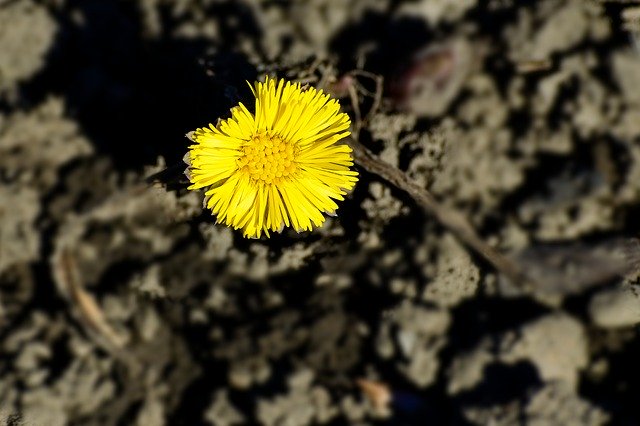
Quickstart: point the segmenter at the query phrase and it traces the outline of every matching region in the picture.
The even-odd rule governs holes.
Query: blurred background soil
[[[640,274],[637,241],[640,206],[640,39],[634,2],[547,0],[353,0],[266,1],[181,0],[0,0],[0,425],[241,425],[381,424],[562,425],[640,424],[640,368]],[[420,209],[409,196],[364,170],[355,190],[321,229],[310,233],[285,232],[270,239],[246,240],[201,209],[202,194],[186,192],[183,179],[147,188],[144,177],[180,161],[188,146],[184,133],[226,116],[231,106],[252,96],[246,83],[269,73],[311,83],[336,95],[359,129],[358,140],[434,194],[441,203],[466,215],[484,239],[519,262],[540,285],[527,293],[513,286]]]

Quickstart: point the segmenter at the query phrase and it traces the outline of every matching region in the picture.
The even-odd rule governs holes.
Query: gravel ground
[[[0,424],[12,425],[356,425],[594,425],[639,423],[640,289],[640,34],[635,1],[383,0],[235,1],[211,0],[0,0]],[[361,180],[334,217],[313,233],[284,232],[269,239],[249,240],[216,222],[201,206],[202,194],[188,192],[180,176],[147,188],[144,178],[180,161],[189,143],[183,134],[229,114],[229,108],[251,95],[246,84],[267,73],[307,81],[334,94],[352,117],[359,141],[434,195],[445,208],[463,213],[483,239],[518,263],[538,285],[524,290],[509,282],[426,213],[409,196],[376,175],[361,170]]]

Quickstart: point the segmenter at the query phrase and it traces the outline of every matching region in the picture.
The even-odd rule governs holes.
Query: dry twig
[[[355,69],[346,74],[349,76],[355,77],[354,84],[348,87],[351,102],[356,116],[354,122],[354,134],[358,139],[359,130],[366,125],[373,116],[380,108],[382,102],[382,98],[384,81],[383,76],[359,69]],[[358,93],[373,98],[373,102],[365,117],[361,117],[361,113],[360,111]],[[357,81],[357,77],[363,77],[368,78],[374,81],[376,86],[375,92],[373,93],[369,91]]]
[[[96,333],[88,333],[97,345],[109,352],[112,356],[122,362],[127,368],[132,377],[138,377],[142,370],[142,366],[137,358],[125,349],[126,339],[112,328],[106,319],[103,311],[93,296],[85,290],[81,282],[80,273],[74,257],[68,248],[63,248],[53,263],[60,288],[68,297],[72,305],[77,308],[81,323],[89,329]]]
[[[351,138],[347,141],[353,150],[354,159],[356,163],[366,170],[381,177],[398,188],[408,193],[412,198],[441,224],[456,236],[459,240],[472,249],[515,284],[526,288],[530,287],[530,281],[516,264],[482,240],[471,225],[462,214],[440,204],[430,192],[414,183],[406,174],[397,168],[379,159],[359,142]]]
[[[517,73],[522,74],[536,73],[537,72],[546,71],[552,68],[553,64],[550,59],[546,59],[536,60],[532,59],[528,60],[520,61],[515,63]]]
[[[104,338],[110,346],[119,349],[124,346],[125,339],[112,328],[105,319],[103,311],[95,300],[83,287],[80,282],[79,272],[75,260],[69,251],[64,249],[58,259],[57,269],[58,267],[60,280],[72,303],[77,307],[82,320],[86,324]]]
[[[430,192],[414,183],[406,174],[399,169],[379,159],[358,141],[359,130],[366,126],[367,121],[379,108],[381,104],[383,88],[383,77],[363,70],[354,70],[349,74],[370,78],[376,82],[376,93],[372,95],[374,99],[373,105],[366,117],[362,118],[360,113],[357,96],[354,95],[352,86],[350,91],[352,104],[355,114],[353,137],[348,139],[348,144],[353,148],[354,161],[363,168],[371,173],[376,174],[407,193],[443,226],[451,232],[464,244],[475,251],[501,273],[516,285],[526,289],[531,288],[531,280],[526,276],[518,265],[486,243],[476,232],[472,226],[461,213],[441,205]]]

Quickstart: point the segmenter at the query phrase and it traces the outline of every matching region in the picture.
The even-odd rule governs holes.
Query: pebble
[[[593,296],[589,304],[589,313],[592,321],[598,326],[602,328],[613,328],[628,327],[640,323],[640,293],[636,288],[629,286],[603,290]]]

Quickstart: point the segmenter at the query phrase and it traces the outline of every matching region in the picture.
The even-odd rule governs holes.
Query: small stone
[[[614,53],[612,59],[613,70],[621,93],[628,103],[637,105],[640,104],[640,95],[637,88],[640,83],[640,59],[635,51],[627,51]]]
[[[0,8],[0,43],[3,53],[0,57],[0,91],[9,87],[14,84],[28,79],[44,66],[47,52],[54,43],[57,29],[55,20],[50,15],[47,7],[31,0],[24,0],[17,2],[8,2]]]
[[[536,426],[553,425],[573,425],[577,426],[588,425],[596,426],[606,424],[609,418],[607,414],[599,408],[582,399],[577,395],[563,383],[552,383],[542,388],[531,397],[525,409],[526,417],[524,424]]]
[[[587,366],[588,354],[586,336],[582,324],[568,315],[557,313],[548,315],[522,326],[515,335],[508,333],[502,338],[501,360],[509,364],[516,363],[523,360],[532,362],[537,368],[541,379],[545,381],[562,381],[572,388],[577,387],[579,371]]]
[[[604,328],[610,328],[629,327],[634,325],[640,323],[640,293],[636,287],[629,286],[603,290],[593,296],[589,305],[589,313],[592,320],[597,326]]]
[[[225,390],[218,390],[215,395],[212,403],[205,414],[205,419],[211,424],[215,426],[231,426],[245,423],[245,420],[241,413],[232,405],[228,398],[227,391]]]
[[[450,307],[458,304],[465,299],[472,297],[477,290],[480,280],[480,275],[478,267],[474,264],[467,250],[451,235],[446,235],[439,246],[440,250],[435,273],[431,280],[427,284],[422,296],[425,300],[436,304],[443,307]]]
[[[495,359],[487,347],[491,345],[488,340],[472,351],[463,354],[455,358],[449,372],[449,379],[447,387],[447,394],[454,395],[472,389],[482,381],[485,367]]]

